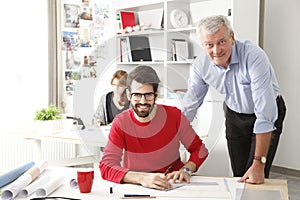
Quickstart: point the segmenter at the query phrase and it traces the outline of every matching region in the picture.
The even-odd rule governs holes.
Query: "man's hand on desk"
[[[141,185],[145,187],[161,190],[171,189],[172,187],[172,183],[184,183],[182,182],[190,183],[190,175],[186,172],[184,170],[180,170],[178,171],[174,171],[165,175],[160,173],[152,173],[134,172],[130,171],[124,176],[123,181],[125,183],[130,183],[137,184]]]
[[[182,170],[176,171],[174,171],[166,175],[166,177],[168,180],[172,180],[173,183],[181,183],[183,182],[190,183],[190,175],[186,172],[181,169]]]
[[[168,181],[167,177],[164,175],[160,173],[152,173],[134,172],[131,171],[127,172],[123,179],[123,182],[126,183],[130,183],[137,184],[141,185],[145,187],[152,188],[160,190],[170,189],[171,188],[171,184]]]
[[[244,182],[254,184],[260,184],[264,183],[264,165],[258,162],[254,161],[252,165],[247,171],[244,175],[239,181],[240,182]]]

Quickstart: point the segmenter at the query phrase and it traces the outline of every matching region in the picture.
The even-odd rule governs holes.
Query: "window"
[[[0,107],[1,119],[0,130],[23,129],[28,128],[32,125],[35,111],[48,105],[48,31],[47,0],[33,0],[29,1],[17,0],[12,1],[5,1],[1,2],[1,11],[0,15],[1,21],[1,29],[0,33],[1,41],[1,58],[0,81],[1,94]]]

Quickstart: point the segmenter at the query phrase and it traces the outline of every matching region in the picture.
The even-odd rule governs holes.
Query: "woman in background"
[[[113,75],[111,80],[111,84],[114,90],[102,96],[95,114],[94,115],[97,125],[101,126],[102,125],[110,125],[116,115],[129,108],[129,102],[126,95],[126,86],[127,72],[122,70],[117,70]]]

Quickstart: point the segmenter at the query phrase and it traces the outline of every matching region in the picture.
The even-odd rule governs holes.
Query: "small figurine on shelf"
[[[140,27],[141,26],[137,25],[132,27],[133,31],[138,32],[136,31],[140,31]]]
[[[124,30],[123,28],[124,33],[131,33],[133,30],[131,26],[127,26]]]
[[[88,58],[87,56],[84,56],[84,60],[83,64],[86,65],[90,64],[89,63]]]

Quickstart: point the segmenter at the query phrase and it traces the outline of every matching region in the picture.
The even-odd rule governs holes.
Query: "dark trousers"
[[[231,162],[231,164],[234,176],[238,177],[242,177],[248,169],[252,164],[254,158],[256,138],[253,132],[253,128],[256,118],[255,114],[241,114],[233,111],[228,108],[224,102],[224,109],[226,121],[225,120],[227,145]],[[275,123],[277,129],[271,133],[272,135],[268,153],[264,172],[265,174],[265,178],[269,178],[269,173],[278,145],[283,126],[283,121],[285,117],[286,111],[286,107],[283,98],[279,95],[276,100],[278,109],[278,117]]]

